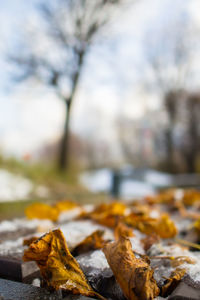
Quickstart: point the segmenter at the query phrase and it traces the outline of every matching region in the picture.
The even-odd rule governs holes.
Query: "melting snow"
[[[0,202],[19,200],[27,199],[30,193],[32,192],[33,188],[33,183],[29,180],[22,177],[18,175],[11,174],[11,173],[5,170],[1,169],[0,172]]]
[[[142,239],[147,235],[145,235],[139,231],[138,230],[134,230],[134,236],[130,238],[130,239],[132,246],[133,251],[137,252],[141,254],[145,254],[145,253],[142,242],[141,243],[141,239]]]
[[[86,256],[81,256],[78,258],[78,262],[83,266],[88,267],[94,267],[94,265],[96,269],[100,269],[103,270],[107,268],[110,268],[107,261],[105,256],[103,252],[101,250],[97,250],[93,252],[90,255]]]
[[[105,230],[105,233],[104,238],[107,239],[113,239],[113,235],[111,231],[108,229],[100,225],[94,223],[91,221],[88,220],[84,221],[74,221],[61,225],[60,228],[64,235],[68,244],[69,248],[73,248],[74,247],[84,240],[87,236],[91,234],[95,231],[99,229],[101,230]]]
[[[20,218],[22,219],[15,219],[11,221],[7,221],[7,220],[0,222],[0,232],[11,231],[16,231],[19,229],[25,228],[28,229],[37,229],[39,226],[40,230],[41,231],[45,231],[40,229],[44,228],[44,229],[48,228],[48,229],[53,227],[53,223],[49,220],[40,220],[38,219],[28,220],[24,218]]]
[[[82,210],[80,207],[76,207],[68,211],[64,211],[60,213],[58,221],[61,222],[73,220],[75,218],[79,216]]]

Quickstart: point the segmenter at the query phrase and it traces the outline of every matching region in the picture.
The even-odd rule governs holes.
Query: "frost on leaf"
[[[121,237],[117,242],[113,242],[106,245],[103,250],[110,266],[114,274],[116,279],[121,287],[126,298],[130,300],[150,300],[155,298],[159,293],[159,289],[155,280],[153,277],[153,271],[149,265],[144,259],[140,258],[136,258],[133,253],[131,244],[129,238]]]
[[[45,282],[50,288],[57,289],[61,288],[63,290],[71,292],[74,294],[81,294],[87,296],[95,296],[101,299],[105,299],[91,289],[91,287],[88,283],[78,263],[75,259],[71,254],[68,248],[64,237],[61,231],[58,229],[48,233],[40,238],[36,241],[32,243],[29,247],[24,253],[24,261],[36,261],[40,269],[43,278]]]

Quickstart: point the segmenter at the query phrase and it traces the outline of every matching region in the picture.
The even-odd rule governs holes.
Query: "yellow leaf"
[[[97,230],[83,240],[80,244],[75,247],[72,252],[74,256],[76,256],[90,251],[93,250],[102,249],[105,244],[105,242],[103,238],[104,231],[102,230]]]
[[[42,219],[48,219],[53,221],[57,221],[59,213],[57,209],[47,204],[41,203],[35,203],[28,206],[25,211],[25,214],[28,219],[35,219],[33,218]]]
[[[126,206],[124,203],[116,202],[112,202],[114,203],[106,204],[102,204],[96,207],[96,208],[93,212],[88,215],[88,217],[97,222],[100,224],[110,227],[114,228],[119,220],[120,219],[125,215]]]
[[[144,259],[140,258],[136,258],[133,253],[131,244],[129,238],[121,237],[118,241],[109,243],[105,246],[103,250],[110,266],[114,274],[116,279],[121,287],[124,294],[127,299],[132,300],[151,300],[155,298],[159,293],[159,289],[153,276],[153,271],[149,265]]]
[[[187,256],[177,256],[176,258],[175,256],[173,260],[172,258],[171,265],[174,268],[186,263],[187,264],[194,264],[197,262],[191,258]]]
[[[69,200],[63,200],[65,201],[60,201],[56,203],[54,207],[57,209],[58,209],[59,212],[70,210],[75,208],[79,206],[75,203]]]
[[[192,206],[193,204],[200,203],[200,192],[197,190],[193,189],[189,189],[184,191],[183,201],[184,205],[188,206]]]
[[[137,229],[146,234],[151,234],[155,233],[162,238],[170,238],[174,237],[177,233],[177,231],[176,227],[174,223],[169,217],[167,214],[162,215],[161,217],[157,219],[148,217],[149,216],[138,216],[133,213],[126,217],[125,216],[125,221],[127,224],[132,226]]]
[[[36,261],[40,269],[43,278],[48,286],[55,289],[60,289],[71,292],[74,294],[81,294],[87,296],[95,296],[101,299],[105,299],[93,290],[87,281],[85,276],[80,268],[79,264],[71,254],[68,248],[64,237],[61,231],[58,229],[48,233],[40,238],[36,241],[32,243],[29,247],[24,253],[24,261]]]
[[[114,235],[116,240],[118,240],[121,236],[126,237],[132,237],[134,236],[133,229],[133,228],[128,227],[128,226],[121,222],[119,222],[115,228],[114,231]]]
[[[166,283],[165,284],[162,288],[161,292],[162,296],[166,297],[173,292],[173,291],[177,286],[178,284],[185,274],[185,269],[181,269],[177,268],[176,270],[172,272],[170,277],[166,279]]]
[[[167,214],[165,214],[161,216],[161,217],[158,221],[158,223],[156,227],[155,228],[155,232],[162,238],[171,238],[177,235],[177,229],[174,223]]]

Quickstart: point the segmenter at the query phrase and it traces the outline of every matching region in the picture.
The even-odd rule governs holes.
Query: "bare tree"
[[[198,30],[193,26],[189,16],[188,16],[180,10],[180,14],[176,15],[176,18],[165,21],[158,27],[157,25],[149,30],[145,37],[143,45],[145,62],[147,67],[146,77],[142,79],[148,89],[156,90],[160,95],[163,100],[164,107],[168,116],[168,126],[166,129],[165,135],[167,154],[167,160],[168,170],[173,172],[175,167],[174,158],[174,133],[176,125],[176,120],[178,112],[181,108],[183,100],[181,101],[186,95],[185,90],[189,90],[190,88],[194,88],[194,69],[196,72],[196,61],[195,61],[197,50],[199,46],[198,39]],[[193,106],[192,101],[188,101],[188,105],[189,105]]]
[[[65,123],[60,146],[59,165],[61,169],[65,169],[68,163],[69,149],[69,126],[71,109],[80,79],[86,56],[95,40],[97,34],[109,21],[113,12],[113,8],[120,4],[123,0],[48,0],[50,1],[42,0],[39,9],[39,24],[40,28],[33,32],[26,43],[26,47],[20,47],[20,51],[16,54],[11,56],[15,64],[17,64],[19,73],[18,74],[21,81],[31,76],[35,76],[41,80],[44,84],[53,88],[59,97],[64,101],[66,110],[65,117]]]

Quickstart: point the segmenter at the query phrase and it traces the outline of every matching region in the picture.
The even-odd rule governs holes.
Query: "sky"
[[[144,114],[147,108],[158,109],[160,105],[158,95],[144,91],[137,85],[138,73],[142,74],[142,57],[141,40],[145,32],[151,30],[151,26],[157,24],[158,28],[163,22],[170,23],[173,18],[185,11],[190,11],[196,23],[200,24],[200,19],[197,12],[200,4],[198,0],[142,0],[133,5],[134,0],[130,0],[131,5],[129,9],[122,12],[118,21],[114,21],[109,28],[97,41],[88,56],[79,89],[73,105],[71,128],[76,133],[84,137],[95,136],[98,131],[98,139],[113,141],[117,143],[117,134],[114,126],[117,117],[122,115],[128,118],[139,118]],[[8,74],[10,67],[5,59],[5,54],[8,48],[12,49],[12,41],[16,38],[17,32],[25,27],[32,14],[33,6],[38,0],[8,0],[0,2],[0,33],[1,37],[0,48],[0,74],[1,78],[0,87],[0,149],[7,154],[22,156],[26,153],[33,153],[47,143],[51,143],[57,139],[62,129],[64,120],[64,105],[52,92],[40,85],[31,85],[29,81],[19,86],[13,85]]]

